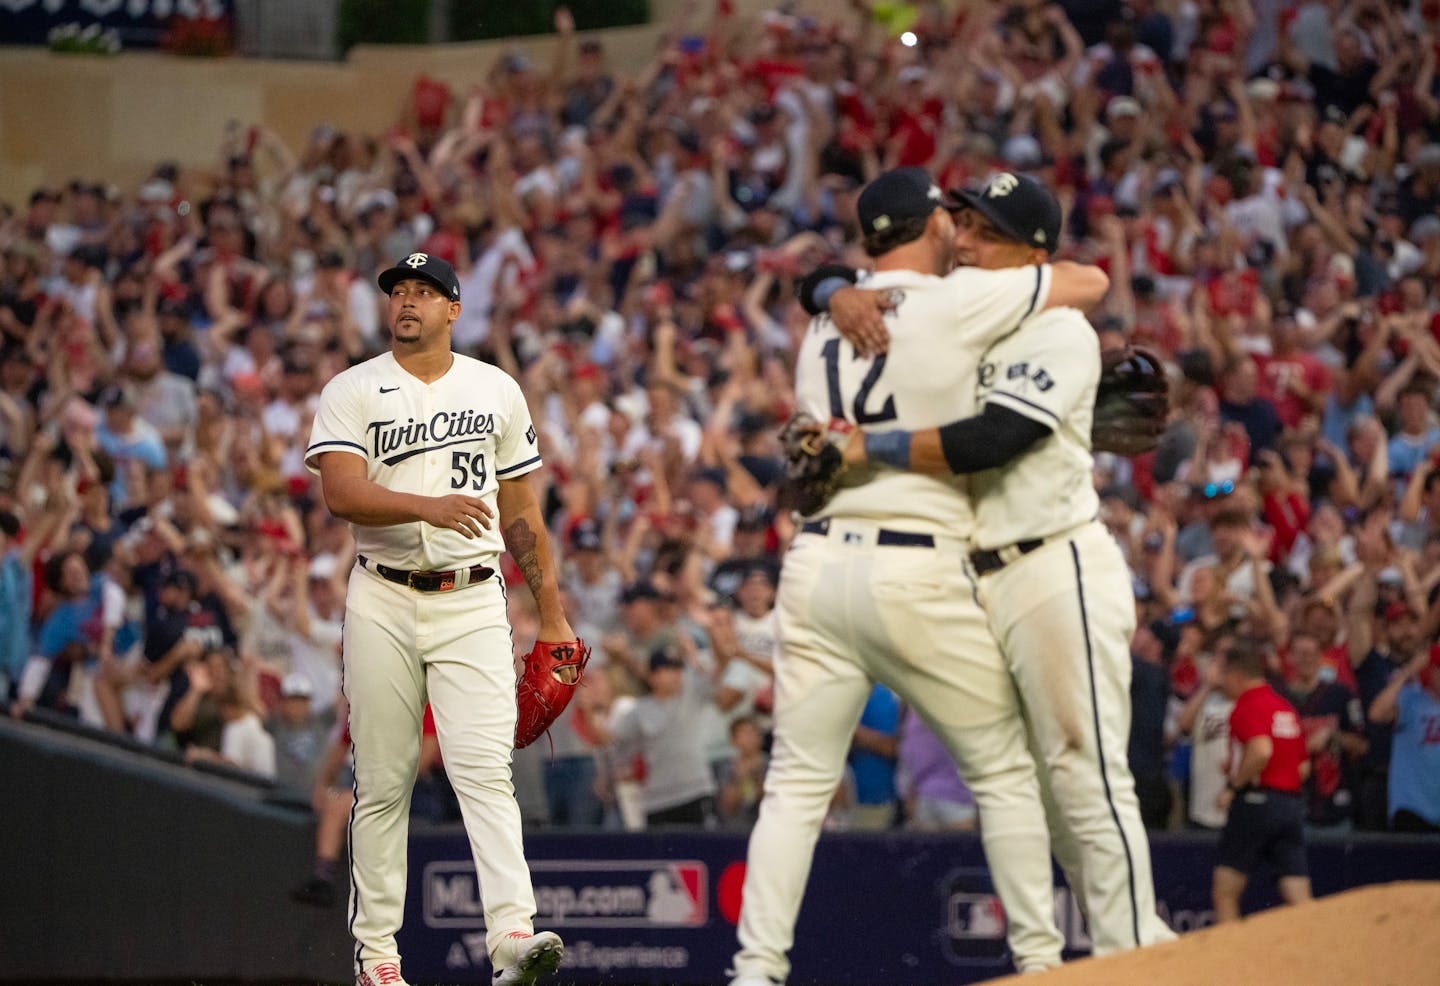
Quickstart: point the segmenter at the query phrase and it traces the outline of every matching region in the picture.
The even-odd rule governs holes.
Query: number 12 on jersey
[[[822,355],[825,362],[830,410],[831,417],[851,420],[858,425],[881,423],[895,419],[897,415],[893,393],[885,396],[878,409],[870,410],[871,405],[879,398],[872,400],[872,392],[878,383],[886,363],[886,354],[882,353],[875,356],[868,370],[851,399],[848,413],[840,381],[840,339],[830,339],[822,345]]]

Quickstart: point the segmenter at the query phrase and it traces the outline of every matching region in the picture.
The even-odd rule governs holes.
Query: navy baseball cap
[[[106,409],[120,407],[134,408],[134,399],[122,386],[112,385],[104,390],[100,395],[97,402],[100,406]]]
[[[1005,172],[996,175],[981,189],[958,189],[951,193],[963,206],[977,211],[1008,237],[1021,243],[1053,253],[1058,245],[1062,223],[1062,210],[1056,197],[1039,182],[1028,176]]]
[[[460,285],[453,267],[441,257],[416,251],[379,275],[378,284],[386,294],[390,294],[397,283],[408,278],[419,278],[430,282],[440,288],[451,301],[460,301]]]
[[[666,668],[683,669],[686,665],[677,645],[673,644],[667,644],[653,651],[648,660],[649,670],[654,671]]]
[[[193,594],[197,588],[197,581],[194,575],[184,569],[177,569],[168,574],[164,580],[163,585],[181,588]]]
[[[883,173],[864,187],[858,198],[856,207],[862,235],[866,237],[886,231],[899,222],[911,219],[928,217],[937,207],[950,207],[941,190],[924,168],[913,166],[896,169]]]
[[[585,518],[576,523],[570,533],[570,543],[572,551],[599,551],[603,543],[601,526],[593,519]]]
[[[651,582],[642,580],[631,584],[623,590],[620,599],[621,603],[627,605],[636,601],[649,600],[659,601],[663,598],[661,593]]]

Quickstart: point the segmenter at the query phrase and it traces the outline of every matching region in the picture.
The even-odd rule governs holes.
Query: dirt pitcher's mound
[[[1312,986],[1412,986],[1440,983],[1440,882],[1406,882],[1370,886],[1315,900],[1302,906],[1273,908],[1227,926],[1217,926],[1188,934],[1175,942],[1104,958],[1080,960],[1043,975],[1005,978],[991,983],[1018,986],[1198,986],[1299,983]]]

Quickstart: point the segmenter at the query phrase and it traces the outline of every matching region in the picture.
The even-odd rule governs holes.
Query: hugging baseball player
[[[519,385],[500,369],[451,351],[451,329],[461,310],[459,281],[449,262],[415,252],[378,276],[387,295],[393,350],[338,374],[323,390],[305,460],[318,475],[331,513],[353,524],[360,556],[348,584],[343,635],[343,689],[349,702],[356,797],[350,823],[350,923],[357,986],[403,983],[395,936],[403,917],[409,804],[417,767],[424,705],[433,707],[446,768],[458,796],[478,875],[495,984],[529,984],[559,966],[564,946],[554,932],[533,933],[534,901],[510,770],[517,716],[512,641],[497,556],[507,547],[534,594],[540,613],[539,639],[582,650],[563,614],[548,534],[527,475],[541,465],[535,432]]]
[[[982,605],[1020,693],[1031,743],[1047,798],[1054,851],[1085,912],[1097,956],[1175,938],[1156,912],[1149,851],[1127,758],[1130,717],[1130,641],[1136,625],[1129,571],[1118,546],[1098,520],[1091,447],[1092,417],[1102,367],[1097,335],[1079,310],[1059,308],[1031,316],[985,351],[966,396],[974,396],[966,415],[937,429],[871,432],[847,442],[846,466],[967,475],[975,516],[970,559]],[[958,193],[965,207],[957,218],[957,262],[991,270],[1030,269],[1047,261],[1059,238],[1063,214],[1053,194],[1029,177],[1000,173],[981,190]],[[843,332],[847,318],[831,309]]]
[[[1035,765],[1027,747],[1016,690],[974,595],[975,585],[964,563],[974,519],[962,480],[885,469],[866,482],[840,489],[823,511],[809,515],[784,560],[777,602],[781,649],[776,664],[775,740],[759,818],[750,838],[732,986],[766,986],[786,980],[790,947],[815,844],[872,681],[884,681],[915,707],[950,750],[978,801],[985,854],[1009,920],[1008,937],[1017,967],[1027,971],[1059,966],[1063,940],[1054,923],[1050,852]],[[956,386],[956,375],[975,373],[980,354],[1009,333],[1028,313],[1059,304],[1092,303],[1109,285],[1099,269],[1072,264],[1040,265],[1007,271],[957,270],[951,275],[954,228],[946,202],[923,168],[907,168],[883,174],[863,190],[858,203],[860,224],[878,271],[865,283],[896,296],[890,352],[863,360],[824,316],[811,321],[797,357],[797,395],[800,407],[817,420],[844,419],[862,429],[934,427],[967,412],[971,397]]]

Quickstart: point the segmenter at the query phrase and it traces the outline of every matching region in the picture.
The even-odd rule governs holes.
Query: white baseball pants
[[[408,814],[420,747],[424,704],[429,701],[433,709],[446,772],[457,794],[475,861],[490,950],[510,931],[531,932],[536,904],[523,851],[520,813],[515,799],[510,767],[516,718],[515,675],[504,594],[497,579],[451,592],[417,593],[357,567],[350,576],[343,634],[343,689],[348,700],[355,769],[355,802],[350,825],[350,931],[356,942],[356,974],[383,960],[399,960],[395,934],[402,922],[407,878]]]
[[[777,601],[782,649],[776,664],[775,740],[758,821],[750,837],[735,971],[761,974],[783,981],[789,973],[788,953],[821,825],[843,772],[854,729],[875,679],[886,683],[912,704],[949,748],[978,803],[985,856],[1009,920],[1008,939],[1018,968],[1044,968],[1059,965],[1063,939],[1054,922],[1050,850],[1034,762],[1027,748],[1016,691],[975,599],[961,541],[939,538],[935,548],[878,545],[875,525],[832,520],[828,535],[800,534],[785,558]]]
[[[1131,663],[1130,644],[1136,624],[1131,577],[1118,546],[1101,524],[1091,522],[1067,538],[1054,540],[979,579],[980,600],[1018,686],[1052,818],[1053,848],[1084,908],[1096,956],[1175,938],[1156,912],[1149,848],[1128,763]]]

